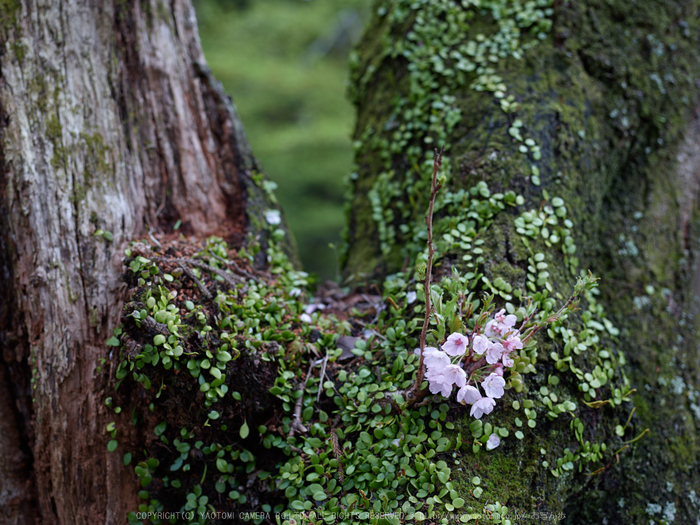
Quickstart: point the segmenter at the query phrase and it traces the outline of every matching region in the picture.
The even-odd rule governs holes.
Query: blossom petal
[[[505,380],[500,376],[492,372],[481,384],[483,389],[487,396],[491,398],[499,398],[503,396],[504,392]]]
[[[504,350],[504,347],[499,343],[493,343],[489,348],[486,354],[486,359],[487,363],[491,364],[495,364],[499,361]]]
[[[505,367],[510,368],[514,366],[514,360],[509,357],[511,356],[507,353],[503,353],[502,358],[502,362]]]
[[[442,349],[449,355],[455,357],[464,355],[468,344],[468,337],[458,333],[452,333],[447,339],[445,343],[442,345]]]
[[[495,405],[495,400],[489,397],[483,397],[475,402],[472,406],[470,413],[470,415],[479,420],[482,415],[491,413]]]
[[[499,324],[494,320],[490,320],[486,325],[484,331],[485,335],[489,337],[499,337],[502,335],[501,333]]]
[[[466,404],[473,404],[477,401],[482,398],[480,393],[477,388],[471,385],[464,385],[458,392],[456,397],[458,402]]]
[[[486,444],[487,451],[488,450],[492,450],[500,445],[501,440],[500,439],[495,433],[492,433],[489,438]]]
[[[443,374],[451,383],[456,385],[460,388],[466,384],[466,372],[458,365],[449,365],[444,368]]]
[[[477,354],[482,355],[489,349],[492,344],[486,336],[482,335],[479,335],[474,337],[472,342],[474,351]]]

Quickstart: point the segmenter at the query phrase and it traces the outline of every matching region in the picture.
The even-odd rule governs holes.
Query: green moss
[[[18,16],[21,10],[21,0],[0,0],[0,28],[4,34],[4,38],[6,38],[10,30],[14,30],[17,32],[20,26],[19,25]],[[20,35],[16,33],[14,38],[18,40]]]
[[[359,141],[356,160],[360,168],[354,182],[356,190],[350,208],[350,228],[348,234],[354,249],[361,243],[373,244],[389,263],[389,269],[400,267],[407,256],[411,257],[410,235],[401,225],[421,221],[421,211],[426,201],[425,180],[432,161],[431,144],[447,142],[448,154],[452,159],[454,144],[447,140],[448,136],[461,136],[459,150],[475,141],[484,143],[478,136],[463,136],[463,128],[475,113],[472,109],[489,98],[485,93],[490,92],[507,99],[503,93],[506,88],[489,64],[519,51],[519,36],[513,36],[509,17],[521,17],[515,26],[537,29],[547,26],[544,11],[531,12],[531,5],[514,4],[508,7],[497,3],[488,9],[504,10],[502,19],[497,22],[485,15],[489,10],[466,10],[455,4],[447,3],[443,5],[385,6],[379,4],[375,20],[368,29],[368,34],[378,34],[382,37],[366,38],[367,44],[361,46],[354,75],[354,89],[359,111],[356,137]],[[347,260],[348,271],[357,273],[363,263],[349,250]],[[458,178],[450,182],[455,189],[471,186]],[[366,213],[366,196],[374,200],[371,216]],[[509,108],[504,115],[500,109],[493,115],[505,123]],[[467,29],[480,37],[467,43]],[[406,57],[410,63],[407,67],[397,56]],[[443,17],[448,18],[446,26],[436,22]],[[452,167],[449,160],[445,167],[448,174]],[[470,71],[476,71],[476,79],[470,78]]]
[[[261,426],[274,412],[269,391],[275,380],[282,346],[298,340],[299,316],[303,307],[299,297],[307,282],[304,274],[295,271],[278,246],[285,232],[276,229],[268,240],[267,256],[275,281],[268,274],[264,280],[210,269],[229,267],[231,254],[220,239],[212,238],[196,258],[184,262],[191,271],[186,273],[176,259],[151,255],[157,263],[143,256],[143,245],[133,246],[134,253],[127,251],[126,277],[133,291],[132,299],[124,305],[125,321],[107,342],[107,346],[122,347],[116,378],[117,390],[105,403],[118,414],[129,405],[132,424],[140,428],[144,441],[127,455],[141,484],[142,509],[193,510],[203,513],[214,508],[206,502],[217,503],[218,509],[252,510],[250,500],[259,497],[242,488],[252,471],[262,486],[280,459],[279,451],[261,453],[259,439],[264,431]],[[106,428],[111,437],[107,450],[118,450],[124,427],[113,423]],[[235,269],[253,264],[254,256],[241,251]],[[194,511],[188,523],[204,523],[206,519]],[[225,284],[217,293],[215,302],[207,290],[216,290],[218,279]],[[312,329],[308,326],[301,330],[303,340],[308,340]],[[133,511],[128,518],[130,522],[139,522]],[[156,443],[146,437],[155,435]]]
[[[105,144],[102,134],[98,133],[89,134],[87,133],[81,133],[80,138],[82,142],[81,146],[85,148],[86,154],[85,168],[83,174],[83,182],[86,187],[90,187],[94,181],[98,181],[102,183],[107,182],[111,169],[108,154],[111,148]]]
[[[600,34],[589,28],[583,32],[576,30],[576,37],[565,40],[566,50],[546,43],[540,45],[537,53],[524,53],[524,60],[509,60],[507,72],[501,75],[509,91],[517,95],[519,107],[518,114],[542,150],[541,177],[564,183],[585,180],[587,185],[604,187],[620,163],[617,150],[601,157],[597,152],[605,148],[610,132],[617,133],[623,124],[634,130],[634,124],[619,109],[613,129],[606,120],[605,126],[597,121],[600,115],[614,114],[616,97],[602,97],[604,84],[588,73],[580,55],[589,54],[590,46],[580,44],[581,40],[595,40],[598,49]],[[404,213],[393,213],[394,224],[373,221],[362,201],[369,183],[372,188],[382,169],[377,163],[381,149],[393,152],[392,134],[403,127],[420,127],[421,99],[412,102],[418,114],[397,118],[397,113],[386,110],[413,96],[409,91],[405,64],[391,59],[391,54],[411,46],[408,39],[397,39],[397,35],[407,34],[405,16],[395,29],[388,21],[391,15],[377,16],[369,30],[369,34],[386,34],[388,38],[371,37],[361,46],[355,92],[363,94],[356,135],[361,141],[365,131],[374,130],[372,137],[358,155],[359,173],[356,184],[355,199],[351,208],[351,227],[359,232],[352,236],[354,249],[361,243],[376,244],[377,239],[389,245],[383,249],[386,258],[393,244],[405,244],[395,222],[421,219]],[[457,97],[456,103],[462,118],[450,135],[449,145],[457,150],[451,154],[454,158],[480,150],[480,160],[456,182],[463,187],[471,185],[479,171],[478,163],[497,151],[504,163],[502,172],[507,174],[502,187],[518,189],[517,173],[528,175],[530,162],[508,152],[514,150],[510,136],[492,132],[506,125],[506,117],[485,93],[467,90],[468,81],[461,85],[448,77],[433,76],[424,80],[430,88],[418,94],[432,101],[431,90],[446,87]],[[416,140],[397,140],[393,169],[400,188],[404,188],[401,178],[411,175],[412,147]],[[579,181],[567,188],[569,195],[562,195],[574,210],[600,208],[600,193],[582,191]],[[494,33],[494,25],[483,13],[463,25],[470,35]],[[608,64],[608,69],[620,72],[624,79],[616,87],[613,80],[605,83],[625,94],[632,90],[628,77],[629,64]],[[556,29],[562,33],[574,34],[567,26],[583,18],[584,24],[589,22],[586,16],[574,10]],[[655,66],[671,71],[671,67],[653,60],[641,74],[636,75],[640,84],[648,88],[647,78]],[[675,86],[688,101],[692,96],[692,85],[685,81]],[[616,59],[640,62],[639,53],[616,53]],[[492,179],[498,172],[485,165],[483,171]],[[354,273],[361,261],[353,259],[347,267]],[[644,8],[641,13],[630,13],[631,18],[651,16]],[[655,104],[664,102],[658,93],[649,93]],[[387,129],[386,139],[377,138],[378,130]],[[604,48],[619,48],[623,43],[616,41]],[[457,47],[451,43],[445,47],[444,55]],[[395,210],[390,197],[381,201]],[[430,22],[431,12],[427,10],[421,14]],[[427,65],[416,60],[413,65],[419,69]],[[634,20],[632,25],[634,32],[641,32]],[[603,35],[621,32],[610,28]],[[581,156],[585,166],[576,166]],[[594,107],[595,111],[582,111],[587,107]],[[590,201],[581,203],[581,195]],[[425,144],[418,152],[431,147]],[[683,70],[686,65],[673,64]],[[586,176],[582,177],[582,168],[586,168]],[[401,257],[391,257],[395,261],[401,261]]]
[[[53,154],[51,162],[52,167],[57,170],[65,164],[65,149],[63,145],[63,137],[62,135],[63,129],[58,117],[55,113],[51,113],[46,120],[46,135],[53,147]]]
[[[58,110],[59,104],[59,97],[61,89],[60,80],[54,79],[41,74],[37,74],[28,80],[27,90],[30,102],[35,110],[31,116],[35,125],[43,125],[45,130],[45,136],[52,149],[51,165],[56,170],[65,165],[67,152],[63,140],[63,127],[60,121]]]

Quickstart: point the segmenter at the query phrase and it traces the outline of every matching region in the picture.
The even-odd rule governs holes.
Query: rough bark
[[[424,4],[377,2],[373,20],[359,48],[353,85],[359,117],[355,137],[359,142],[353,199],[349,211],[347,276],[384,275],[412,265],[417,251],[414,233],[424,218],[427,170],[414,167],[423,157],[410,149],[430,150],[427,138],[447,144],[451,174],[447,184],[453,192],[485,180],[492,193],[513,190],[526,198],[522,206],[498,215],[493,226],[479,236],[486,242],[481,270],[492,283],[499,276],[516,288],[525,288],[528,251],[521,242],[513,221],[523,210],[540,209],[554,196],[563,198],[574,225],[580,267],[601,276],[602,304],[621,334],[613,344],[628,356],[627,374],[634,389],[635,429],[651,429],[632,452],[619,454],[619,463],[596,477],[570,477],[567,483],[553,478],[537,459],[537,450],[562,441],[538,426],[533,440],[509,452],[518,459],[519,473],[490,477],[499,495],[516,507],[527,508],[532,497],[544,509],[566,512],[570,523],[636,523],[650,519],[692,523],[698,518],[697,488],[700,484],[700,415],[697,398],[700,382],[698,343],[698,184],[700,180],[698,117],[700,65],[697,59],[699,3],[693,1],[667,2],[538,2],[553,9],[551,30],[536,47],[492,65],[520,107],[514,114],[503,113],[492,92],[472,90],[475,72],[456,82],[457,58],[449,53],[468,41],[498,30],[496,11],[503,2],[483,3],[483,9],[466,6],[474,16],[460,21],[456,14],[463,8],[449,1],[430,9]],[[545,246],[540,238],[531,245],[546,254],[554,290],[565,294],[573,278],[559,247]],[[522,143],[507,132],[517,118],[541,149],[541,161],[517,151]],[[442,266],[465,269],[460,248],[446,243],[449,254]],[[600,412],[595,427],[603,438],[612,432],[613,413]],[[439,90],[455,98],[436,108],[422,101]],[[552,348],[545,338],[537,367],[552,371],[547,355]],[[417,84],[412,74],[428,70],[434,83]],[[419,27],[437,26],[435,40],[424,39]],[[531,184],[532,164],[539,168],[541,188]],[[459,112],[455,123],[446,123],[448,112]],[[436,64],[453,70],[453,76],[442,75]],[[525,43],[531,26],[520,26]],[[422,62],[415,48],[427,49]],[[538,378],[529,390],[540,388]],[[464,36],[454,37],[455,27]]]
[[[120,459],[109,455],[105,446],[104,380],[95,371],[102,363],[109,370],[114,362],[103,343],[118,323],[123,295],[120,262],[126,242],[149,231],[171,231],[178,220],[185,235],[220,235],[236,247],[260,226],[264,209],[274,206],[252,180],[256,167],[233,106],[207,68],[200,48],[194,12],[188,0],[165,3],[157,1],[9,1],[2,2],[0,109],[2,133],[0,179],[0,342],[3,346],[0,403],[2,416],[2,462],[7,474],[0,482],[0,505],[11,523],[118,523],[135,503],[135,487],[120,480]]]
[[[2,362],[2,378],[0,378],[0,394],[2,401],[0,401],[0,455],[3,459],[0,469],[0,500],[3,504],[0,518],[5,523],[31,523],[34,515],[31,509],[31,488],[29,484],[27,458],[22,448],[18,423],[10,394],[9,375]]]

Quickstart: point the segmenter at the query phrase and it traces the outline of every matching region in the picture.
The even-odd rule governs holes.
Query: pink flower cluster
[[[496,404],[495,400],[503,396],[505,381],[502,376],[504,369],[513,367],[514,362],[509,354],[524,347],[519,332],[514,326],[517,319],[515,315],[506,315],[502,308],[486,325],[483,334],[472,335],[471,344],[468,336],[456,333],[450,335],[440,349],[428,346],[424,350],[425,377],[428,381],[430,392],[449,397],[455,385],[459,388],[457,395],[457,402],[472,404],[470,415],[478,419],[483,415],[491,413]],[[466,355],[471,362],[485,360],[486,364],[473,371],[469,379],[461,365],[462,360]],[[484,377],[480,384],[485,396],[474,386],[468,384],[473,378],[476,386],[476,377]],[[456,358],[454,364],[451,358]]]

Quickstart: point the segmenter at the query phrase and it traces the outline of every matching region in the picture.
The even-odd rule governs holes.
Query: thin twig
[[[444,145],[439,152],[435,149],[429,206],[428,213],[425,219],[426,220],[428,239],[428,259],[424,282],[425,300],[425,316],[420,338],[420,354],[419,365],[414,385],[410,394],[417,402],[419,396],[420,388],[424,378],[424,352],[426,341],[427,331],[432,311],[430,292],[433,258],[434,254],[433,235],[433,219],[434,205],[437,194],[441,186],[438,182],[437,177],[441,164],[444,151]]]
[[[170,329],[166,324],[157,322],[153,317],[147,316],[145,319],[141,320],[141,324],[144,328],[155,331],[159,334],[169,336],[170,334]]]
[[[469,363],[465,371],[469,382],[473,373],[480,368],[486,363],[486,358],[487,357],[483,356],[476,361]]]
[[[419,408],[426,405],[430,402],[431,398],[427,398],[422,401],[414,405],[414,408]]]
[[[249,279],[251,279],[257,282],[257,279],[253,275],[246,271],[240,268],[235,261],[225,259],[215,254],[212,253],[208,254],[223,264],[228,266],[232,266],[235,271],[239,274]]]
[[[521,340],[524,345],[529,339],[545,326],[559,320],[564,313],[573,313],[577,308],[578,302],[574,302],[583,294],[587,291],[597,286],[597,280],[589,270],[588,276],[579,278],[575,286],[574,291],[565,304],[554,314],[549,316],[544,320],[540,321],[536,326],[530,328]],[[531,316],[523,322],[523,327],[536,312],[533,312]]]
[[[546,319],[540,322],[538,325],[531,328],[529,330],[524,336],[521,340],[524,346],[528,341],[528,340],[543,328],[548,325],[557,320],[562,316],[566,309],[568,309],[577,298],[579,293],[574,293],[567,301],[555,314],[551,315]],[[533,312],[533,316],[537,312]]]
[[[323,382],[327,365],[328,360],[330,356],[328,352],[323,360],[320,376],[320,378],[316,403],[320,402],[320,397],[322,389]]]
[[[146,246],[141,243],[137,243],[131,247],[132,253],[136,255],[140,255],[154,262],[163,263],[173,263],[178,264],[192,278],[192,273],[190,269],[182,266],[196,267],[218,275],[228,284],[231,289],[235,289],[239,283],[246,283],[240,276],[230,273],[195,259],[183,258],[174,258],[149,254]],[[257,280],[253,276],[238,267],[234,261],[228,261],[213,254],[212,255],[217,259],[225,263],[233,266],[239,274],[241,274],[250,279]],[[157,242],[153,237],[149,232],[152,239]]]
[[[317,363],[311,360],[310,365],[304,380],[299,382],[295,389],[301,391],[301,395],[297,400],[295,406],[294,417],[288,437],[293,437],[297,430],[304,432],[308,432],[308,430],[301,422],[301,414],[305,389],[310,378],[313,369]]]
[[[342,450],[339,444],[337,434],[335,428],[331,428],[331,438],[335,457],[337,461],[338,474],[340,483],[344,483],[344,474],[341,461],[342,457]]]
[[[240,277],[228,273],[220,269],[199,261],[192,259],[170,259],[170,261],[187,264],[191,266],[197,267],[218,275],[224,279],[231,289],[235,289],[238,283],[243,282]],[[168,261],[168,259],[158,257],[153,259],[159,259]]]
[[[303,402],[304,395],[303,394],[305,386],[305,381],[302,381],[297,385],[296,390],[300,390],[301,394],[297,400],[295,406],[294,414],[294,418],[289,431],[288,438],[292,438],[296,432],[298,430],[302,432],[308,432],[308,430],[301,422],[301,414]]]
[[[177,262],[178,265],[183,271],[197,286],[203,295],[209,300],[213,299],[212,295],[203,283],[199,280],[191,269],[185,264],[181,262]]]
[[[162,245],[161,244],[155,237],[152,233],[149,227],[148,235],[149,237],[158,248],[158,249],[162,249]]]

